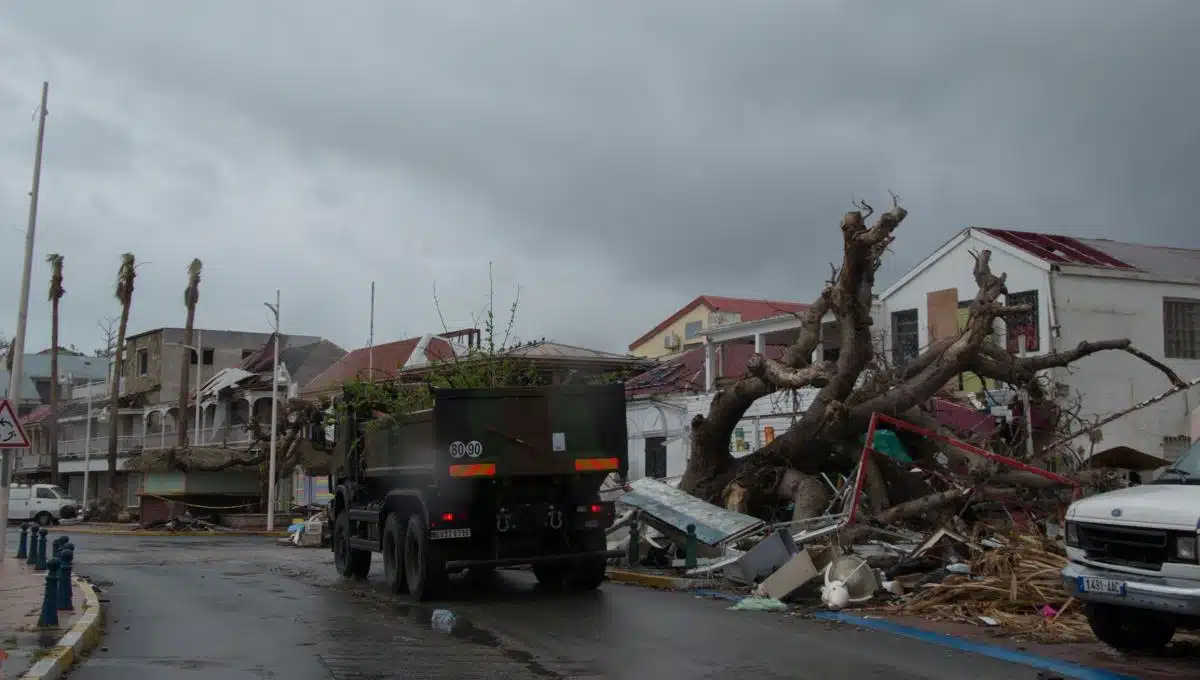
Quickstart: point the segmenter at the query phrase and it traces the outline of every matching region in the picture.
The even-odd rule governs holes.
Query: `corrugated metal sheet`
[[[1174,278],[1184,278],[1200,280],[1200,249],[1191,249],[1130,244],[1101,239],[1078,239],[1081,241],[1129,264],[1144,272]]]
[[[980,231],[1003,241],[1047,262],[1129,271],[1137,271],[1165,277],[1200,280],[1200,249],[1145,245],[1099,239],[991,228],[976,228]]]
[[[697,539],[710,546],[715,546],[753,531],[764,525],[762,520],[718,507],[655,479],[643,478],[629,483],[629,491],[620,498],[621,503],[640,509],[643,513],[677,531],[685,533],[689,524],[695,524]]]

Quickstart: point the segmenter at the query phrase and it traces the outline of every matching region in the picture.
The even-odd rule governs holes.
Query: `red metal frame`
[[[856,518],[866,472],[867,457],[873,453],[879,453],[873,448],[874,436],[880,424],[887,425],[897,429],[906,430],[949,445],[1017,470],[1028,472],[1071,488],[1077,493],[1080,487],[1077,482],[1006,456],[1002,456],[965,442],[888,415],[876,412],[872,416],[866,433],[866,437],[853,491],[851,495],[847,523],[853,523]]]

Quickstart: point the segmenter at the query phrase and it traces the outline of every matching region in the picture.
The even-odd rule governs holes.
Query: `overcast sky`
[[[140,266],[130,331],[184,323],[185,266],[194,256],[204,260],[198,326],[267,330],[265,302],[282,288],[284,330],[325,336],[350,349],[367,344],[369,281],[377,281],[377,343],[441,329],[431,294],[435,281],[448,326],[465,327],[488,303],[488,261],[495,261],[496,307],[505,309],[522,287],[516,334],[617,351],[699,293],[809,301],[840,251],[838,221],[854,195],[885,205],[890,187],[911,211],[881,278],[886,283],[964,226],[989,224],[1200,248],[1195,212],[1200,158],[1200,0],[1097,0],[1017,2],[532,0],[178,1],[56,2],[13,0],[0,5],[0,322],[6,336],[14,330],[36,125],[32,119],[43,79],[51,84],[27,349],[49,346],[46,253],[64,254],[67,295],[62,304],[63,340],[89,350],[101,343],[96,321],[120,312],[111,290],[121,252],[135,252]]]

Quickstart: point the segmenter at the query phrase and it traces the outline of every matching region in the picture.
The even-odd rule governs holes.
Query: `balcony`
[[[127,455],[143,451],[152,451],[175,447],[177,433],[169,431],[164,434],[152,433],[146,435],[126,436],[118,436],[118,455]],[[82,460],[89,450],[92,457],[107,455],[109,443],[108,436],[92,437],[89,448],[87,438],[59,441],[59,457],[64,460]],[[219,433],[202,433],[202,438],[198,445],[203,446],[238,448],[246,448],[252,441],[252,437],[244,431],[229,434]],[[48,466],[48,455],[43,455],[47,460]]]
[[[33,472],[42,469],[48,469],[50,465],[50,458],[49,454],[44,454],[22,453],[17,456],[15,464],[15,472],[19,473],[26,472]]]

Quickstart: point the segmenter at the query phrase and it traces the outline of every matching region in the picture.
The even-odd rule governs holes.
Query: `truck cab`
[[[543,584],[593,590],[603,581],[608,558],[621,553],[608,551],[605,535],[614,520],[614,503],[601,501],[598,490],[610,473],[627,473],[627,441],[623,384],[561,386],[434,389],[432,409],[382,417],[370,404],[342,404],[335,409],[333,433],[320,426],[313,429],[314,445],[332,449],[331,482],[334,498],[330,505],[335,566],[343,577],[365,579],[373,554],[382,554],[385,579],[393,592],[408,592],[420,601],[438,596],[449,583],[448,576],[462,571],[485,572],[501,567],[529,565]]]
[[[1200,440],[1150,484],[1134,486],[1075,501],[1066,514],[1065,535],[1069,563],[1061,570],[1065,591],[1084,603],[1089,624],[1098,639],[1116,648],[1133,651],[1148,651],[1167,646],[1178,628],[1200,629]]]
[[[42,526],[54,525],[61,520],[73,518],[80,512],[81,502],[74,499],[62,488],[51,484],[33,484],[31,485],[15,485],[10,488],[9,511],[9,520],[24,521],[33,521]]]

